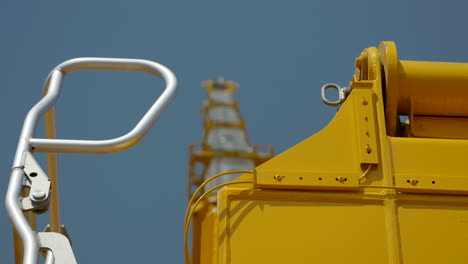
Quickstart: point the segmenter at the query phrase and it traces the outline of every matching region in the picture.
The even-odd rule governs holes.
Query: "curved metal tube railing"
[[[23,263],[38,264],[39,244],[37,234],[30,226],[21,209],[19,200],[23,189],[24,171],[24,154],[29,151],[54,153],[85,153],[94,154],[118,152],[126,149],[138,143],[146,134],[159,118],[172,101],[176,95],[177,83],[176,77],[169,69],[162,65],[151,61],[138,59],[98,58],[76,58],[61,63],[52,70],[45,82],[45,95],[28,113],[24,122],[13,164],[12,172],[7,192],[5,204],[8,216],[14,228],[21,238],[23,245]],[[48,119],[46,116],[46,136],[55,137],[54,123],[55,125],[54,107],[59,97],[62,81],[65,75],[78,70],[100,70],[145,72],[159,76],[166,82],[166,88],[160,96],[131,131],[126,134],[116,138],[104,140],[75,140],[46,138],[33,138],[39,119],[48,113]],[[56,160],[49,157],[49,166],[55,167]],[[60,225],[57,221],[55,229]]]

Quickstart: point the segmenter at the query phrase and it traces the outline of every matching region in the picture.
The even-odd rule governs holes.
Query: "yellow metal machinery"
[[[468,263],[468,149],[468,63],[405,61],[399,59],[394,42],[382,42],[378,48],[372,47],[364,49],[357,59],[355,73],[347,89],[339,89],[341,106],[335,117],[324,129],[231,182],[223,183],[224,188],[217,192],[216,205],[207,210],[206,194],[192,199],[189,205],[187,223],[195,213],[194,226],[199,229],[194,232],[193,262],[226,264],[253,263]]]
[[[323,130],[273,158],[273,148],[249,145],[244,122],[239,113],[238,105],[232,96],[238,84],[220,79],[204,83],[208,96],[204,109],[205,134],[201,144],[191,146],[188,190],[191,195],[184,230],[186,235],[193,217],[192,263],[270,263],[468,263],[468,165],[468,63],[423,62],[399,60],[394,42],[382,42],[378,48],[372,47],[365,49],[356,60],[356,69],[349,86],[344,89],[330,83],[324,86],[322,95],[327,104],[341,106],[336,116]],[[177,81],[172,72],[162,65],[147,60],[104,58],[77,58],[62,63],[53,70],[46,81],[44,98],[32,108],[25,119],[13,165],[5,202],[6,210],[15,231],[14,236],[16,263],[37,264],[42,253],[45,263],[77,263],[66,231],[60,221],[56,153],[100,154],[121,151],[138,143],[158,119],[175,96]],[[76,70],[92,70],[145,71],[165,79],[166,87],[160,96],[131,131],[118,138],[103,140],[83,140],[55,139],[55,109],[64,76]],[[50,224],[44,232],[37,231],[35,216],[49,210]],[[34,138],[38,120],[45,115],[46,138]],[[37,152],[47,153],[47,174],[32,156]],[[325,91],[330,88],[338,89],[339,101],[328,102]],[[190,258],[186,240],[185,256],[188,263]]]
[[[224,80],[221,76],[215,80],[203,82],[203,85],[207,93],[207,99],[204,105],[203,112],[204,133],[202,142],[197,144],[192,144],[189,149],[190,159],[189,164],[188,191],[189,197],[193,195],[193,191],[203,182],[211,176],[227,171],[238,170],[250,170],[274,156],[274,150],[272,146],[268,145],[250,145],[248,137],[245,122],[240,113],[238,104],[234,97],[234,93],[238,87],[237,83]],[[201,220],[205,219],[207,212],[213,209],[216,204],[216,196],[211,196],[205,202],[200,205],[194,213],[193,230],[192,234],[193,240],[193,255],[194,263],[199,263]],[[239,174],[232,174],[223,178],[219,178],[207,184],[205,188],[209,189],[216,185],[229,182],[241,175]]]

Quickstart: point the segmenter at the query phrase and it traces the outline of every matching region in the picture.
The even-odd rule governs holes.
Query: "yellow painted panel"
[[[398,208],[399,214],[401,243],[403,259],[403,263],[416,263],[433,264],[448,263],[453,264],[460,263],[468,263],[468,206],[447,206],[413,205],[403,205]]]
[[[468,139],[468,118],[443,117],[423,116],[412,116],[409,126],[411,132],[411,136],[415,137],[438,138],[465,139]]]
[[[433,192],[454,191],[468,191],[468,176],[466,172],[468,169],[468,163],[465,161],[468,156],[468,140],[442,139],[408,138],[390,138],[392,151],[394,172],[396,185],[400,188],[418,190],[433,190]]]
[[[200,263],[205,264],[210,264],[214,262],[214,257],[215,253],[214,251],[215,247],[214,238],[215,234],[214,233],[216,217],[216,213],[213,212],[208,214],[202,223],[201,229],[200,254]]]
[[[227,249],[229,253],[230,261],[222,262],[231,264],[244,263],[355,263],[388,263],[386,233],[384,209],[382,204],[359,204],[328,202],[298,201],[235,200],[229,203],[229,230],[220,233],[220,239],[223,239],[223,233],[228,242]]]

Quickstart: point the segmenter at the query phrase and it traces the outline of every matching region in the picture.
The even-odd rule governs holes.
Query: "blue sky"
[[[401,59],[468,62],[467,5],[464,1],[204,1],[115,1],[1,1],[0,6],[0,81],[2,92],[0,99],[0,147],[0,195],[4,197],[19,133],[26,113],[41,98],[43,81],[54,66],[67,59],[86,56],[143,58],[156,61],[170,67],[179,79],[179,93],[174,103],[142,142],[130,150],[110,155],[79,155],[63,154],[59,156],[59,167],[62,219],[72,238],[75,255],[80,263],[117,263],[156,262],[183,263],[183,220],[186,203],[187,150],[189,143],[200,141],[202,134],[201,116],[197,114],[205,97],[200,82],[220,75],[241,84],[237,96],[253,143],[275,145],[279,153],[323,128],[334,115],[335,109],[320,103],[320,86],[331,81],[346,86],[354,71],[354,60],[365,47],[378,45],[383,39],[396,41]],[[162,82],[148,75],[136,73],[78,72],[66,77],[57,111],[57,133],[60,138],[103,139],[119,136],[132,128],[162,90]],[[2,204],[0,210],[0,263],[13,263],[13,255],[11,229]],[[43,125],[37,129],[37,137],[43,137]],[[39,223],[41,230],[47,220],[43,216]]]

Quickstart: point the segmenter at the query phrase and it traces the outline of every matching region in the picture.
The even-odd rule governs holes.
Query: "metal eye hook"
[[[338,106],[342,104],[350,93],[350,88],[348,87],[340,87],[339,85],[332,83],[328,83],[324,85],[323,85],[321,89],[321,93],[322,101],[326,104],[330,106]],[[328,89],[335,89],[338,91],[339,99],[335,101],[331,101],[326,98],[326,90]]]

